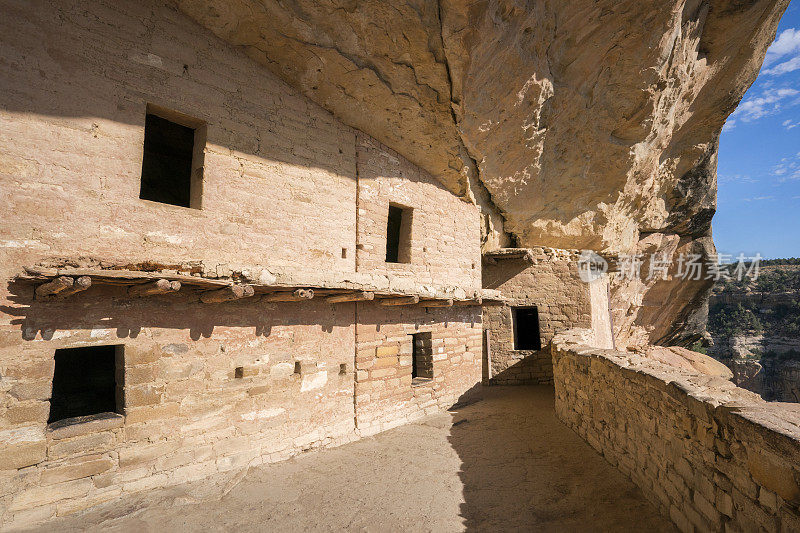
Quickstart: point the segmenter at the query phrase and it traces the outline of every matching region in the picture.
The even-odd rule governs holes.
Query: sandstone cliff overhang
[[[261,0],[174,0],[180,9],[224,39],[231,42],[350,125],[372,135],[432,173],[454,193],[477,201],[484,208],[487,247],[508,246],[507,231],[523,246],[542,245],[564,248],[632,249],[641,231],[673,233],[694,237],[708,234],[716,202],[716,153],[721,127],[755,78],[788,0],[760,0],[733,3],[723,0],[518,2],[499,0],[467,3],[456,0],[386,2],[339,0],[292,0],[284,3]]]

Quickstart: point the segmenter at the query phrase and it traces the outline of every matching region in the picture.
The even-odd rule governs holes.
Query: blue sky
[[[713,220],[713,234],[719,253],[738,255],[741,251],[750,257],[758,251],[764,258],[800,257],[800,0],[793,0],[779,24],[777,39],[770,48],[759,76],[736,110],[729,118],[721,136],[718,169],[719,188],[717,213]]]

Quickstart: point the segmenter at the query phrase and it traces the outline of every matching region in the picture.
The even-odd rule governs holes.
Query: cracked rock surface
[[[223,39],[235,45],[348,124],[371,135],[430,172],[454,193],[481,206],[484,217],[484,250],[511,245],[594,249],[623,254],[649,247],[653,236],[712,256],[711,220],[716,208],[716,161],[721,128],[755,78],[788,0],[479,0],[173,0],[178,8]],[[649,341],[689,342],[704,329],[704,297],[710,284],[658,283],[657,298],[677,293],[677,305],[650,325]],[[635,323],[646,319],[630,301],[647,300],[650,287],[639,287],[637,293],[614,291],[622,322]]]
[[[432,173],[456,194],[477,199],[487,212],[502,212],[506,230],[518,237],[521,245],[624,250],[633,248],[641,231],[697,236],[708,232],[715,205],[717,140],[724,121],[754,80],[788,0],[616,0],[526,1],[400,0],[392,3],[373,0],[175,0],[180,9],[227,41],[242,46],[247,53],[347,123],[379,139]]]

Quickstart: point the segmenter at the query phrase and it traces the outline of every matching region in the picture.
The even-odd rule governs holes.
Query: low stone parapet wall
[[[683,531],[800,531],[800,405],[770,403],[722,378],[674,368],[637,354],[593,348],[589,330],[571,330],[555,337],[552,343],[556,411],[560,419],[578,433],[610,462],[631,478],[656,505]]]

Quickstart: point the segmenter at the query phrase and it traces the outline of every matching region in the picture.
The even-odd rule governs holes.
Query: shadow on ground
[[[448,440],[462,462],[459,476],[463,484],[463,502],[460,507],[466,531],[534,530],[539,531],[672,531],[673,527],[661,517],[633,483],[610,465],[574,433],[557,419],[554,410],[554,396],[552,386],[487,387],[482,390],[483,401],[451,409],[452,425]],[[473,398],[476,391],[470,391],[466,397]]]
[[[466,531],[669,531],[673,529],[643,497],[640,491],[554,416],[552,387],[477,387],[462,397],[465,403],[449,411],[337,448],[308,453],[280,463],[250,467],[248,471],[233,472],[196,482],[127,495],[82,513],[48,523],[41,531],[161,532],[166,531],[364,531],[375,532],[398,531],[443,532]]]

